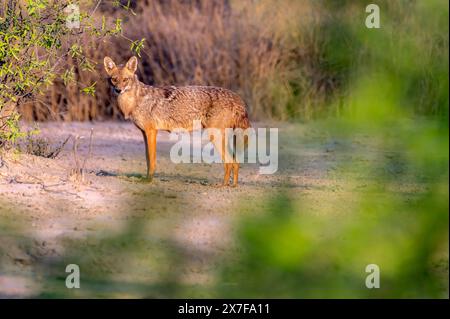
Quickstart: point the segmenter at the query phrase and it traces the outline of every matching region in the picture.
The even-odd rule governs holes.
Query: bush
[[[45,92],[45,88],[52,84],[59,76],[66,83],[73,81],[72,70],[65,70],[63,61],[67,58],[77,61],[79,67],[86,71],[92,71],[94,62],[85,55],[83,45],[78,41],[80,34],[90,38],[98,39],[120,32],[120,23],[117,23],[110,28],[104,22],[99,28],[84,7],[72,7],[72,11],[68,12],[70,1],[59,1],[51,2],[44,0],[36,0],[16,1],[8,0],[1,3],[0,22],[0,138],[3,144],[18,137],[17,124],[18,117],[16,113],[17,107]],[[82,88],[77,94],[83,93],[92,94],[95,90],[95,83],[84,83]],[[74,24],[67,23],[69,18],[75,18],[75,22],[80,22],[80,26],[73,28]]]

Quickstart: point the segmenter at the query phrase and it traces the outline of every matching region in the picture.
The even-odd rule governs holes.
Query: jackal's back
[[[194,120],[199,120],[204,128],[248,128],[250,125],[245,103],[237,94],[229,90],[223,88],[207,86],[191,86],[177,87],[173,86],[161,87],[155,87],[143,85],[138,90],[137,104],[136,108],[131,115],[136,124],[141,127],[150,126],[155,129],[170,130],[181,128],[191,130],[193,125]]]

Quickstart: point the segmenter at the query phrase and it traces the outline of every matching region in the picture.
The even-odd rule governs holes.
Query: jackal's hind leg
[[[210,140],[218,151],[221,157],[224,167],[224,177],[222,186],[229,186],[230,177],[233,163],[227,163],[227,158],[226,153],[227,151],[225,135],[225,131],[223,128],[221,131],[221,141],[214,139],[214,135],[210,135]]]

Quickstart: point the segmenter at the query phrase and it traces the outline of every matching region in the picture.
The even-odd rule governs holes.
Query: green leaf
[[[95,82],[89,86],[84,88],[80,90],[81,92],[87,95],[94,96],[95,96],[96,88],[96,83],[98,82]]]

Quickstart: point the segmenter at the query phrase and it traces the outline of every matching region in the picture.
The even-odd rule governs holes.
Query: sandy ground
[[[340,151],[341,143],[297,125],[277,125],[280,129],[280,168],[274,175],[259,175],[257,164],[244,164],[240,173],[240,184],[238,188],[217,188],[212,185],[221,182],[223,171],[221,164],[173,164],[169,158],[169,151],[174,142],[169,140],[168,133],[158,133],[157,175],[151,184],[142,178],[146,168],[142,135],[131,123],[98,122],[94,123],[47,123],[39,125],[43,136],[56,143],[71,135],[85,136],[80,142],[79,154],[82,161],[88,153],[90,129],[94,129],[92,153],[85,166],[85,182],[75,182],[71,173],[75,166],[71,140],[57,159],[49,159],[25,154],[3,153],[0,172],[0,297],[50,296],[56,290],[69,297],[103,296],[101,290],[91,288],[92,292],[68,290],[64,288],[65,265],[72,263],[80,265],[83,278],[97,278],[99,273],[105,278],[128,285],[128,289],[114,288],[104,294],[109,297],[158,297],[170,294],[157,286],[162,281],[208,286],[213,284],[216,270],[225,256],[232,258],[232,252],[239,248],[234,245],[234,220],[247,212],[239,208],[251,203],[253,213],[264,210],[265,200],[282,187],[288,187],[301,197],[310,198],[312,203],[320,208],[321,213],[332,212],[331,218],[343,217],[351,200],[348,195],[352,188],[364,187],[364,179],[349,187],[341,181],[330,178],[329,172],[349,154]],[[145,282],[157,285],[149,288],[138,285]],[[316,142],[310,144],[308,138],[312,133]],[[356,143],[345,147],[355,148],[364,146]]]

